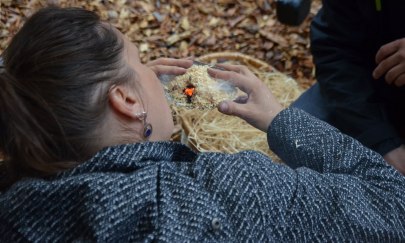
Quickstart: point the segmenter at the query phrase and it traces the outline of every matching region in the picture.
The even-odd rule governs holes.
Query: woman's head
[[[132,43],[111,25],[101,22],[97,14],[81,9],[45,8],[34,14],[14,37],[2,55],[4,60],[4,67],[0,69],[0,147],[5,153],[9,168],[27,174],[51,174],[73,166],[89,157],[104,146],[141,141],[144,123],[136,114],[146,111],[147,115],[146,122],[152,123],[154,130],[150,140],[164,140],[170,137],[173,125],[169,109],[164,97],[163,90],[155,74],[140,62],[137,49]]]

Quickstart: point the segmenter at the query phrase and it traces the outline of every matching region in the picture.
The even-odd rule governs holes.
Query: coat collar
[[[183,144],[171,142],[144,142],[146,143],[126,144],[113,146],[104,148],[89,160],[71,170],[61,173],[58,177],[72,176],[84,173],[105,172],[117,171],[118,172],[126,172],[138,170],[144,167],[155,164],[162,161],[167,161],[176,162],[182,161],[187,162],[191,162],[195,160],[197,156],[197,154]]]

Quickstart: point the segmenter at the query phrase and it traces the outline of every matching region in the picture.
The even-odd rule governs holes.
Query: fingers
[[[175,66],[179,67],[186,68],[186,69],[192,66],[193,62],[193,60],[191,59],[183,59],[165,58],[159,58],[157,59],[147,63],[146,65],[150,67],[155,66],[159,66],[157,65],[164,66]]]
[[[405,62],[405,48],[404,50],[405,42],[405,38],[402,38],[382,46],[376,55],[376,62],[378,65],[373,72],[373,78],[377,79],[386,74],[386,81],[389,83],[393,83],[396,79],[402,73],[397,66]]]
[[[379,51],[377,52],[376,57],[376,63],[379,63],[394,53],[399,49],[402,39],[401,39],[389,43],[381,47]]]
[[[388,84],[393,84],[399,87],[405,85],[405,38],[397,40],[382,46],[376,55],[376,61],[378,65],[373,72],[373,76],[376,80],[385,74],[385,79]]]
[[[269,126],[274,118],[282,109],[282,107],[275,107],[276,109],[271,108],[271,104],[264,107],[260,107],[262,106],[254,103],[240,104],[234,102],[228,101],[222,101],[218,106],[218,110],[225,115],[229,115],[238,117],[244,120],[251,125],[256,128],[264,132],[266,132]]]
[[[244,105],[229,101],[222,101],[218,106],[218,110],[222,113],[228,115],[236,116],[241,118],[244,119],[245,119],[246,115],[248,112],[244,106]]]
[[[187,71],[187,69],[185,68],[174,66],[156,65],[150,67],[153,72],[158,76],[163,74],[172,75],[181,75],[186,73]]]
[[[237,73],[246,74],[250,72],[246,66],[240,65],[223,64],[217,64],[214,66],[222,68],[228,71],[232,71]]]
[[[397,65],[389,70],[386,74],[385,77],[386,82],[389,84],[393,84],[400,76],[401,75],[405,73],[405,63]]]
[[[398,64],[393,67],[388,68],[385,77],[386,82],[389,84],[393,84],[399,87],[405,85],[405,62],[403,62]],[[374,78],[376,78],[376,79],[382,76],[385,73],[379,73],[385,71],[379,71],[377,66],[377,68],[373,73]]]
[[[232,65],[225,65],[221,64],[220,67],[227,70],[220,70],[211,68],[207,70],[212,77],[229,81],[246,93],[247,95],[239,97],[233,101],[224,101],[219,104],[218,109],[223,114],[236,116],[244,120],[248,123],[262,131],[267,131],[269,125],[276,115],[282,110],[282,106],[280,105],[266,85],[245,67]]]
[[[209,75],[213,77],[213,78],[225,80],[230,82],[243,91],[249,94],[250,93],[252,89],[254,84],[252,83],[251,78],[249,78],[234,71],[225,71],[217,69],[209,68],[208,71]],[[233,70],[237,70],[239,69],[235,69]]]
[[[192,59],[184,59],[164,58],[159,58],[157,59],[147,63],[146,66],[147,66],[157,75],[167,74],[168,75],[181,75],[186,73],[187,69],[187,68],[191,67],[193,63]]]
[[[395,79],[394,84],[395,86],[400,87],[401,87],[405,85],[405,73],[402,74],[398,77]]]
[[[386,73],[392,68],[400,63],[400,56],[397,54],[393,54],[395,55],[392,55],[380,62],[373,72],[373,77],[376,79],[380,78],[382,76]]]
[[[245,96],[240,96],[235,99],[234,102],[240,104],[246,104],[249,98],[249,96],[243,95]]]

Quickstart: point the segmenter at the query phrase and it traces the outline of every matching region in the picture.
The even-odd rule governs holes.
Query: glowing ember
[[[237,93],[237,89],[229,83],[223,80],[216,80],[209,75],[207,71],[209,66],[192,65],[185,74],[176,77],[172,80],[168,82],[165,82],[164,87],[166,93],[170,101],[172,101],[175,106],[182,107],[189,109],[193,109],[206,110],[215,109],[220,102],[224,100],[235,100]]]
[[[184,94],[186,95],[188,103],[191,103],[191,99],[194,94],[195,90],[195,86],[191,84],[189,84],[183,91]]]
[[[195,88],[186,88],[184,92],[187,96],[193,96],[193,95]]]

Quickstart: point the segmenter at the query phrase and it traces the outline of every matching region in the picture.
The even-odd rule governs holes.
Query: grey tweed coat
[[[181,144],[166,142],[131,144],[105,148],[88,161],[72,170],[48,179],[23,179],[0,194],[0,237],[3,241],[66,242],[140,242],[158,241],[165,242],[303,242],[307,241],[326,242],[332,241],[395,242],[405,241],[405,178],[385,163],[382,157],[351,138],[343,135],[336,129],[294,108],[290,108],[281,112],[274,120],[268,132],[269,145],[289,166],[276,164],[260,153],[248,151],[235,154],[205,153],[196,154]]]

